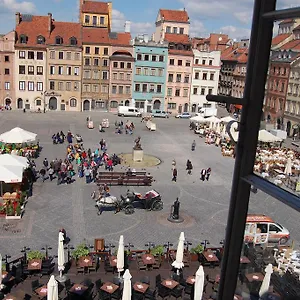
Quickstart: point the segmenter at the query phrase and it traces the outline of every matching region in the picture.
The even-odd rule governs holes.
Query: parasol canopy
[[[2,142],[8,144],[12,144],[16,143],[17,144],[28,143],[36,141],[36,138],[37,134],[30,132],[18,127],[16,127],[0,135],[0,142]]]

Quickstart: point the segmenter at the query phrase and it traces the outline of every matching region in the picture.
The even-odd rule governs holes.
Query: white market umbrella
[[[120,277],[120,271],[121,273],[124,269],[124,239],[123,235],[121,235],[119,241],[119,243],[117,255],[117,267]]]
[[[201,123],[206,121],[207,120],[203,117],[199,115],[198,115],[196,116],[195,116],[191,118],[190,117],[190,121],[199,122]]]
[[[0,181],[2,181],[6,183],[13,183],[22,182],[23,177],[24,167],[20,166],[14,166],[0,165]]]
[[[260,130],[259,133],[258,140],[261,142],[281,142],[282,140],[282,139],[272,134],[266,130],[262,129],[264,130]]]
[[[194,288],[194,300],[201,300],[202,298],[204,286],[204,272],[203,267],[204,266],[200,265],[196,273],[195,283]]]
[[[21,166],[25,168],[27,168],[29,164],[28,163],[28,159],[25,157],[15,155],[7,154],[1,154],[0,157],[0,165],[9,166]]]
[[[2,142],[8,144],[19,143],[34,142],[36,139],[37,134],[30,132],[18,127],[16,127],[11,130],[0,135],[0,142]]]
[[[219,123],[220,121],[220,119],[215,116],[210,116],[212,117],[206,118],[207,123],[208,122],[215,123]]]
[[[64,240],[64,236],[62,232],[59,232],[58,243],[58,270],[60,274],[59,276],[62,277],[62,272],[64,271],[65,267],[65,263],[64,246],[63,244]]]
[[[132,298],[132,294],[131,279],[132,277],[128,269],[127,268],[123,276],[124,282],[122,298],[122,300],[131,300]]]
[[[235,121],[235,119],[230,116],[225,116],[227,117],[223,117],[219,120],[224,123],[229,123],[231,121]]]
[[[183,260],[184,248],[184,240],[185,242],[184,232],[181,232],[178,243],[176,255],[176,259],[175,260],[171,265],[177,269],[177,273],[179,273],[179,269],[182,269],[184,266]]]
[[[284,174],[288,175],[292,175],[292,162],[291,158],[287,158],[286,166],[285,167]]]
[[[55,280],[54,275],[52,275],[49,280],[47,284],[47,300],[58,300],[58,282]]]
[[[273,273],[273,269],[272,264],[268,264],[265,270],[266,273],[259,291],[259,296],[261,297],[266,293],[269,291],[269,290],[271,275]]]

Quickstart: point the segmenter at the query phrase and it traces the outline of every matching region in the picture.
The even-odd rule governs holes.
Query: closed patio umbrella
[[[132,277],[128,269],[127,268],[123,276],[124,282],[123,292],[122,296],[122,300],[131,300],[132,298],[132,294],[131,279]]]
[[[201,300],[202,298],[204,286],[204,272],[203,267],[204,266],[200,265],[196,273],[195,283],[194,290],[194,300]]]
[[[53,274],[50,278],[50,279],[47,284],[47,300],[58,300],[58,284],[54,277],[54,275]]]
[[[119,274],[119,278],[120,276],[120,271],[121,273],[124,269],[124,239],[123,235],[121,235],[119,241],[119,243],[117,255],[117,267]]]
[[[259,291],[259,296],[261,297],[266,293],[269,291],[269,290],[271,275],[273,273],[273,269],[272,264],[268,264],[265,270],[266,273]]]
[[[63,243],[64,239],[64,236],[62,232],[59,232],[58,245],[58,270],[60,274],[59,276],[62,277],[62,273],[65,268],[65,262],[64,247]]]
[[[184,265],[183,261],[184,247],[184,240],[185,242],[184,232],[181,232],[179,239],[178,244],[176,255],[176,259],[175,260],[171,265],[177,269],[177,273],[179,273],[179,269],[182,269]]]

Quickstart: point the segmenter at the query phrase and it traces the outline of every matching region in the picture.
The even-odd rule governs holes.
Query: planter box
[[[6,218],[5,216],[6,220],[19,220],[23,217],[21,215],[19,216],[7,216],[6,214]]]

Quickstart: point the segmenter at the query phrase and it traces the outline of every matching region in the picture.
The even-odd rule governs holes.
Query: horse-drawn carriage
[[[128,190],[125,196],[121,195],[119,200],[117,197],[113,196],[106,192],[104,194],[100,193],[98,197],[96,197],[96,192],[92,192],[92,199],[96,199],[96,205],[95,205],[98,209],[98,215],[101,215],[103,211],[103,208],[108,207],[114,207],[116,215],[119,211],[123,211],[127,214],[133,214],[135,210],[135,206],[133,205],[137,202],[145,209],[149,211],[158,211],[163,209],[163,203],[160,195],[157,191],[153,190],[146,193],[145,196],[139,193],[132,191]]]

